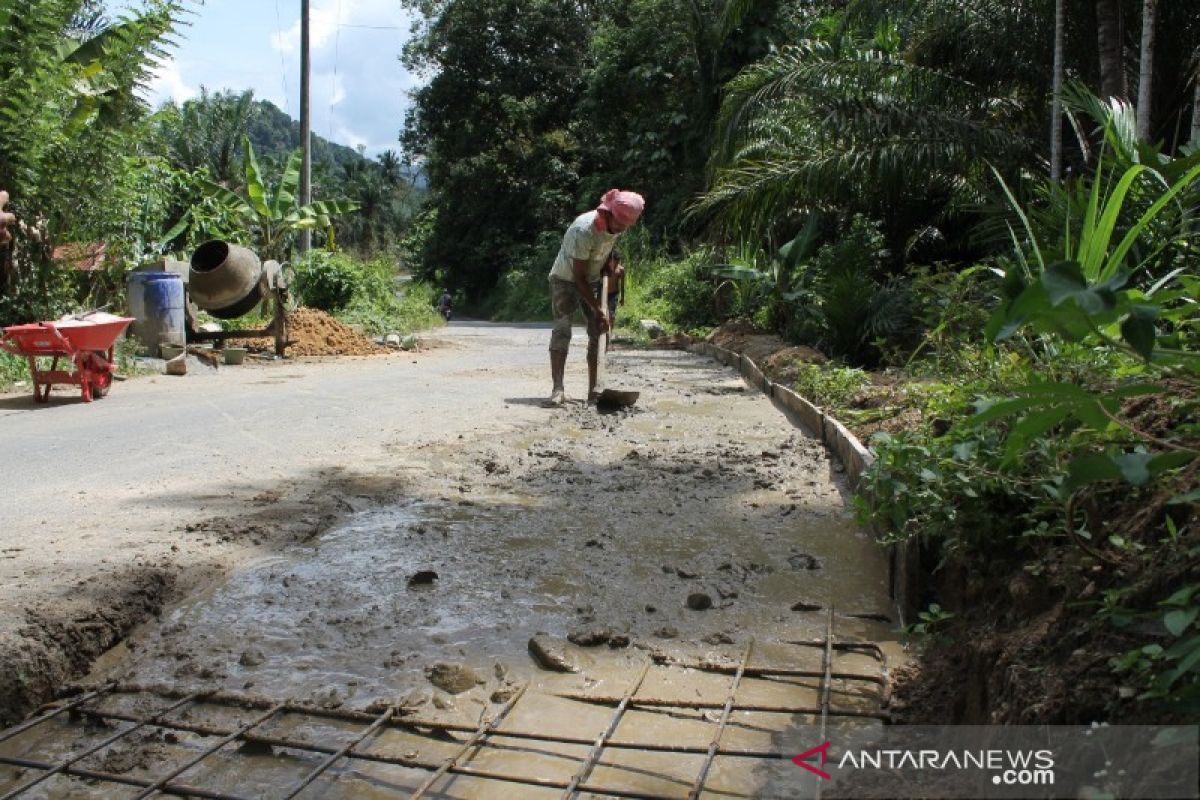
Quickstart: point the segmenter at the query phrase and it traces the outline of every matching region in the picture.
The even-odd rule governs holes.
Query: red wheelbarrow
[[[134,319],[100,312],[59,320],[6,327],[0,337],[0,349],[29,359],[35,402],[47,402],[52,383],[80,385],[84,403],[104,397],[111,387],[114,369],[114,342]],[[52,358],[50,369],[40,369],[37,358]],[[59,369],[59,358],[68,359],[74,370]]]

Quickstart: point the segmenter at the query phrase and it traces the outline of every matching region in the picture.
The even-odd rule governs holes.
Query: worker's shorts
[[[549,348],[551,351],[568,352],[572,335],[571,327],[573,314],[578,309],[582,309],[586,323],[589,340],[589,351],[597,347],[600,332],[598,321],[590,306],[582,302],[574,283],[550,276],[549,281],[552,310],[554,321]],[[597,291],[599,284],[592,285],[593,294]]]

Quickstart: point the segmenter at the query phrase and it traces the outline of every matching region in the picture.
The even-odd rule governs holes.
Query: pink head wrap
[[[645,201],[641,195],[631,191],[623,191],[614,188],[605,193],[597,209],[609,212],[617,222],[626,227],[633,225],[643,212]]]

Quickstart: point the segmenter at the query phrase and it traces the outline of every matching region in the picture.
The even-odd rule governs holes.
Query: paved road
[[[221,513],[240,513],[265,491],[275,493],[357,470],[413,443],[526,423],[545,414],[530,401],[546,392],[545,344],[549,333],[540,326],[498,326],[476,323],[460,323],[432,335],[443,341],[422,353],[304,363],[286,362],[232,367],[183,377],[149,376],[118,382],[106,399],[85,405],[68,386],[56,389],[47,405],[36,405],[28,394],[0,395],[0,608],[0,630],[20,620],[25,609],[74,592],[80,580],[156,561],[168,554],[173,561],[214,560],[212,547],[198,552],[172,539],[171,532]]]

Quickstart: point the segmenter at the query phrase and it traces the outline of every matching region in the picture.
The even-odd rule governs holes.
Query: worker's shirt
[[[574,282],[573,259],[588,261],[588,283],[600,282],[601,271],[620,234],[607,233],[603,219],[596,210],[579,215],[565,232],[561,246],[550,273],[552,277],[571,282]]]

